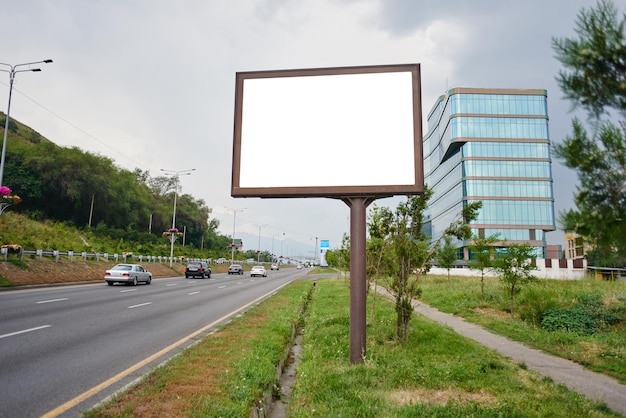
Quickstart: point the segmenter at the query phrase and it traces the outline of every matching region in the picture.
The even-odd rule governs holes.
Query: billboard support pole
[[[352,197],[343,199],[350,208],[350,338],[350,361],[354,364],[359,364],[363,362],[366,354],[366,304],[367,288],[366,265],[366,207],[375,200],[371,198]]]

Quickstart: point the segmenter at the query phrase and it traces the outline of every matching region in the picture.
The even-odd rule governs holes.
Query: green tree
[[[449,236],[445,236],[441,245],[438,249],[436,255],[436,260],[440,268],[444,268],[447,270],[448,288],[450,285],[450,270],[454,265],[454,264],[457,259],[457,250],[452,244],[452,238]]]
[[[511,244],[506,247],[504,252],[499,254],[497,258],[494,260],[493,267],[498,273],[501,281],[505,288],[509,298],[511,315],[515,313],[515,297],[521,290],[522,286],[537,279],[531,273],[537,268],[529,261],[534,255],[534,249],[527,244]]]
[[[368,246],[368,257],[377,257],[377,268],[381,275],[389,277],[388,288],[394,297],[396,314],[396,339],[406,342],[408,325],[413,312],[413,301],[420,296],[419,279],[427,272],[429,263],[434,257],[440,241],[429,244],[430,237],[426,236],[424,213],[432,192],[428,187],[422,195],[410,196],[404,201],[399,203],[395,210],[374,206],[368,215],[368,227],[370,239],[377,243]],[[482,202],[475,202],[464,207],[458,219],[451,223],[442,235],[441,239],[447,236],[453,236],[460,240],[470,239],[471,233],[469,222],[476,218]],[[386,255],[382,256],[377,253],[372,253],[370,250],[385,251]]]
[[[493,235],[488,237],[474,237],[469,247],[470,249],[470,253],[469,268],[480,271],[481,276],[481,296],[483,300],[485,299],[484,282],[485,273],[493,267],[493,259],[495,247],[494,246],[498,239],[498,235]]]
[[[573,105],[586,111],[593,131],[589,134],[579,119],[573,119],[573,133],[554,147],[555,155],[564,161],[566,166],[576,171],[580,180],[574,200],[576,208],[561,212],[559,219],[563,229],[578,232],[599,254],[594,258],[616,265],[626,265],[626,241],[622,240],[626,232],[626,137],[623,122],[613,123],[610,119],[616,115],[626,116],[626,46],[624,28],[624,14],[619,14],[612,1],[600,0],[594,8],[580,10],[575,27],[576,37],[563,39],[553,38],[552,43],[557,58],[565,68],[556,76],[560,88]]]

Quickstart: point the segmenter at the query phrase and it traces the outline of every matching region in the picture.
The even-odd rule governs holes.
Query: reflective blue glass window
[[[509,180],[465,180],[465,195],[471,197],[476,196],[518,197],[553,198],[552,182],[548,181],[531,181]]]
[[[501,177],[546,178],[551,178],[550,162],[540,161],[497,161],[475,160],[468,160],[463,163],[464,169],[464,176],[469,177]]]
[[[551,201],[529,201],[525,200],[519,201],[512,201],[502,200],[498,201],[482,200],[482,207],[477,218],[473,223],[478,224],[528,225],[554,225],[553,206]]]
[[[548,143],[510,142],[465,142],[462,147],[462,151],[463,157],[477,157],[500,158],[537,158],[546,159],[550,158],[550,148]]]
[[[548,127],[546,119],[505,118],[473,117],[456,117],[451,119],[451,138],[501,138],[524,139],[548,139]]]
[[[546,96],[540,95],[519,95],[477,94],[460,93],[454,94],[449,98],[451,114],[487,114],[510,115],[547,115],[547,100]]]

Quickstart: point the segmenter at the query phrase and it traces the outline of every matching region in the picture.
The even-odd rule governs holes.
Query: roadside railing
[[[0,248],[0,258],[6,262],[10,252],[16,254],[21,262],[26,258],[36,259],[41,261],[45,258],[53,258],[57,263],[62,259],[66,259],[71,262],[76,261],[88,261],[90,260],[99,261],[121,263],[170,263],[170,256],[137,255],[130,253],[124,253],[120,254],[79,252],[69,251],[47,250],[32,250],[20,249],[16,251],[6,248]],[[208,259],[204,259],[184,257],[171,257],[173,263],[185,264],[191,261],[202,261],[211,262],[214,260]]]

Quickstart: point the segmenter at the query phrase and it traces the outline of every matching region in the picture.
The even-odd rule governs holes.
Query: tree
[[[436,257],[439,267],[447,269],[448,287],[450,286],[450,270],[454,265],[454,263],[457,259],[457,250],[452,244],[452,240],[450,236],[445,236],[441,245],[438,249]]]
[[[368,216],[369,243],[367,256],[375,261],[377,272],[389,278],[388,288],[394,297],[396,314],[396,339],[404,342],[407,338],[408,325],[413,312],[412,302],[420,296],[419,279],[428,271],[428,264],[434,257],[439,245],[439,239],[429,245],[430,238],[424,232],[424,213],[432,193],[427,187],[423,195],[408,196],[406,201],[399,203],[395,210],[374,206]],[[470,221],[476,218],[482,202],[475,202],[465,206],[458,218],[443,232],[441,239],[447,236],[453,236],[461,240],[471,237]]]
[[[484,286],[484,279],[485,273],[493,267],[493,257],[495,248],[494,245],[497,241],[499,239],[497,235],[486,237],[473,237],[473,243],[469,245],[471,256],[469,262],[468,262],[470,269],[479,270],[481,274],[481,296],[483,300],[485,299]]]
[[[530,263],[529,259],[533,257],[534,249],[527,244],[511,244],[506,247],[506,251],[498,256],[494,261],[493,268],[499,273],[501,281],[505,287],[510,301],[510,311],[513,315],[515,311],[515,297],[521,290],[522,285],[532,282],[537,279],[532,275],[532,271],[536,269],[534,265]]]
[[[559,72],[557,80],[561,89],[574,106],[586,110],[593,129],[590,136],[579,119],[573,119],[573,133],[554,147],[555,155],[564,161],[566,166],[577,171],[580,183],[574,200],[577,207],[560,213],[559,221],[564,229],[574,231],[582,235],[600,256],[595,258],[616,265],[626,265],[626,242],[622,238],[626,233],[626,135],[624,122],[620,121],[619,126],[610,121],[613,114],[626,116],[626,51],[624,14],[620,16],[612,1],[602,0],[594,8],[581,10],[578,16],[575,29],[577,37],[561,39],[554,38],[552,42],[557,58],[565,68]]]

